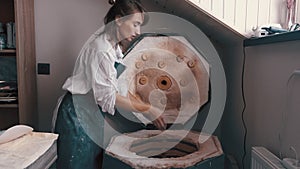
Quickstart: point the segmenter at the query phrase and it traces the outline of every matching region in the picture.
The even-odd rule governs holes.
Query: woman
[[[145,20],[145,11],[138,1],[130,0],[119,0],[113,1],[109,1],[112,5],[104,19],[105,27],[103,32],[93,34],[83,47],[76,62],[73,75],[67,79],[62,88],[68,91],[63,98],[58,110],[55,132],[59,134],[58,145],[58,154],[57,167],[65,169],[68,168],[100,168],[101,155],[103,143],[103,128],[104,123],[103,116],[110,116],[114,124],[114,116],[120,116],[117,110],[121,110],[127,112],[136,112],[141,113],[150,120],[159,129],[165,129],[165,124],[163,119],[160,115],[160,111],[156,108],[143,102],[131,94],[127,97],[118,94],[117,83],[117,71],[114,67],[115,63],[122,63],[124,44],[127,44],[140,34],[140,28]],[[130,121],[129,123],[123,121],[126,125],[130,125]],[[116,120],[116,124],[121,123]]]

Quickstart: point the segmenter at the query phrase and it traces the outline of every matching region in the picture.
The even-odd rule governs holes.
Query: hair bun
[[[110,0],[108,1],[110,5],[114,5],[116,2],[116,0]]]

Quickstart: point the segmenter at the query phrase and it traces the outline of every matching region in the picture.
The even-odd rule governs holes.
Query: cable
[[[246,106],[247,106],[246,103],[244,91],[244,84],[245,68],[246,57],[245,50],[245,46],[243,46],[243,56],[242,73],[242,79],[241,83],[242,97],[243,103],[242,116],[242,120],[244,131],[245,131],[243,141],[243,151],[242,164],[242,168],[244,169],[246,153],[247,152],[246,149],[246,144],[247,132],[248,132],[245,120],[244,118]]]

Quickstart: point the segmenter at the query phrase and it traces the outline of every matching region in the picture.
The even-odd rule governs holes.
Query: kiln
[[[113,132],[107,132],[107,126],[104,135],[108,133],[115,136],[104,138],[111,138],[106,149],[104,160],[103,168],[109,169],[114,168],[151,168],[155,169],[164,168],[195,168],[206,167],[218,169],[223,168],[224,158],[220,142],[216,136],[201,132],[191,131],[193,125],[196,121],[197,114],[203,105],[210,101],[209,94],[209,88],[210,76],[209,72],[210,66],[204,57],[189,42],[185,37],[173,34],[143,34],[132,44],[125,56],[123,64],[127,67],[124,71],[123,66],[117,66],[118,73],[121,73],[118,78],[118,86],[120,94],[125,96],[130,93],[141,100],[159,108],[165,121],[168,125],[168,129],[164,131],[154,130],[139,130],[134,132],[118,134]],[[128,116],[128,112],[124,112],[120,111],[120,114],[132,121],[141,122],[146,125],[152,123],[138,113],[134,113],[135,117]]]

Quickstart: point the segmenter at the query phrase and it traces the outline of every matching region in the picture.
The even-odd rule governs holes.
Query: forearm
[[[141,113],[148,119],[151,120],[156,127],[161,130],[164,130],[166,127],[166,125],[161,115],[162,112],[158,109],[150,105],[143,102],[135,96],[129,93],[129,97],[125,97],[120,95],[117,93],[116,94],[116,104],[115,104],[117,109],[122,110]]]
[[[142,113],[145,113],[148,109],[149,111],[150,105],[148,104],[146,104],[140,101],[136,98],[134,96],[128,97],[121,96],[120,94],[116,93],[116,104],[115,104],[117,109],[119,109],[127,111]]]

